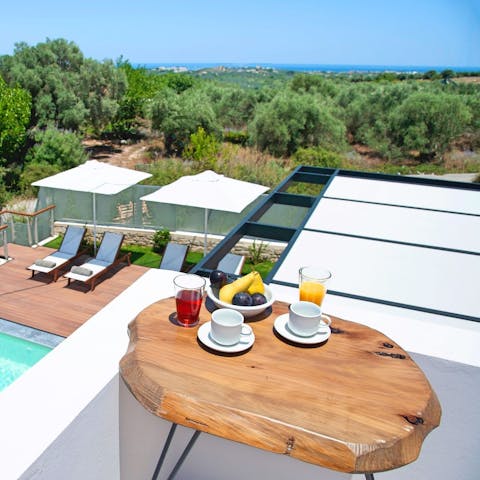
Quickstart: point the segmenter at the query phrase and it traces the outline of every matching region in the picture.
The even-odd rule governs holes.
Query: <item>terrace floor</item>
[[[51,277],[41,273],[37,273],[31,279],[31,272],[26,268],[38,259],[46,256],[54,250],[44,247],[31,248],[17,245],[9,244],[8,249],[12,260],[0,266],[0,317],[5,319],[62,336],[67,337],[147,271],[142,266],[121,264],[119,267],[112,269],[98,280],[95,290],[90,292],[87,286],[79,282],[72,282],[67,288],[67,278],[60,277],[57,282],[52,282]],[[82,264],[82,257],[75,263]]]

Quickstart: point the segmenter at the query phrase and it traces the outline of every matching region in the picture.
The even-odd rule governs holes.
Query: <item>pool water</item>
[[[31,367],[52,350],[52,348],[0,332],[0,392],[4,389]]]

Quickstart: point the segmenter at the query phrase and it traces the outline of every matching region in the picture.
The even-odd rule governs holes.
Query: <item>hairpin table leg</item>
[[[167,480],[173,480],[173,479],[183,463],[187,456],[197,439],[200,434],[199,430],[195,431],[181,456],[177,462],[177,463],[170,474]]]
[[[168,450],[174,434],[177,426],[177,424],[173,423],[172,424],[169,433],[158,461],[154,472],[152,478],[152,480],[156,480],[157,477],[163,464],[166,454]]]
[[[168,477],[168,480],[173,480],[181,466],[185,460],[200,434],[200,431],[196,430],[193,434],[187,445],[179,458],[172,471]],[[156,480],[164,462],[166,455],[171,443],[176,430],[177,424],[172,423],[170,430],[165,443],[162,450],[161,454],[152,477],[152,480]]]

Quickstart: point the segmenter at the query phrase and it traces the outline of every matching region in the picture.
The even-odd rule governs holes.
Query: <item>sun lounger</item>
[[[237,274],[235,275],[240,275],[245,261],[245,257],[241,255],[233,254],[229,253],[223,257],[218,264],[217,269],[222,271],[226,273]]]
[[[61,271],[69,265],[74,260],[85,253],[85,251],[80,251],[81,243],[85,235],[86,230],[84,227],[72,226],[68,226],[60,246],[58,250],[44,258],[36,260],[34,264],[33,264],[26,268],[32,271],[32,278],[36,272],[40,272],[52,275],[53,281],[57,281]]]
[[[173,242],[169,242],[164,252],[159,268],[177,271],[181,271],[187,255],[189,249],[188,245],[178,244]]]
[[[123,255],[119,255],[121,246],[125,235],[111,232],[105,232],[101,243],[95,258],[91,258],[81,265],[72,267],[70,271],[64,275],[68,280],[68,286],[74,280],[86,283],[90,285],[90,291],[94,290],[96,281],[100,276],[105,274],[108,270],[122,262],[127,262],[130,266],[130,253]]]

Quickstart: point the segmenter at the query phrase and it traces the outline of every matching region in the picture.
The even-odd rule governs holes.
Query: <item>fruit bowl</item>
[[[262,313],[268,308],[271,307],[275,300],[273,293],[271,289],[268,285],[264,285],[265,290],[264,294],[268,302],[260,305],[250,306],[243,306],[235,305],[221,301],[215,294],[212,288],[209,285],[206,289],[206,292],[209,299],[214,303],[216,307],[221,308],[227,308],[235,310],[243,314],[244,318],[248,318],[253,317]]]

